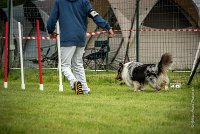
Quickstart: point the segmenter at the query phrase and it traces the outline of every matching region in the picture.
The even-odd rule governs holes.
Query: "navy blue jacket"
[[[60,37],[61,47],[70,46],[85,46],[86,38],[88,13],[93,8],[88,0],[55,0],[55,2],[52,9],[51,14],[47,22],[47,30],[49,34],[53,33],[54,32],[57,20],[59,20],[60,30]],[[109,30],[110,26],[100,15],[93,17],[93,21],[100,27]]]

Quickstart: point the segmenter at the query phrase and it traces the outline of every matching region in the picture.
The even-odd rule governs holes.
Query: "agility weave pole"
[[[189,82],[188,80],[188,85],[190,85],[192,81],[198,67],[200,63],[200,56],[199,56],[196,62],[193,70],[190,75]]]
[[[191,72],[193,72],[193,71],[195,67],[196,61],[197,63],[198,56],[200,53],[200,41],[199,43],[195,57],[193,65]]]
[[[8,22],[6,22],[5,31],[5,39],[4,54],[4,88],[8,88]]]
[[[22,66],[24,66],[23,62],[23,58],[22,45],[22,35],[21,28],[21,24],[22,23],[18,22],[18,26],[19,40],[20,53],[20,57],[21,71],[21,89],[25,89],[24,78],[24,67]]]
[[[38,52],[38,62],[39,72],[40,86],[40,91],[43,91],[44,90],[42,78],[42,69],[41,54],[41,41],[40,43],[41,38],[40,33],[40,29],[39,20],[36,20],[36,24],[37,36]]]
[[[59,78],[59,91],[62,92],[63,92],[62,76],[61,65],[61,58],[60,43],[60,29],[58,21],[56,25],[57,29],[57,35],[58,33],[57,38],[57,42],[58,56],[58,64]]]
[[[194,61],[191,72],[190,77],[188,83],[188,85],[190,85],[192,81],[197,69],[200,64],[200,53],[199,55],[200,51],[200,43],[199,41],[199,46],[198,46]],[[199,56],[199,57],[198,58],[198,56]]]

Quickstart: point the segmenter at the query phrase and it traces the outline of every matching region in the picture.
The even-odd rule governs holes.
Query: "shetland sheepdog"
[[[164,54],[163,54],[160,61],[156,64],[145,64],[138,62],[130,62],[123,64],[123,67],[120,67],[118,70],[118,74],[116,78],[117,79],[122,79],[128,86],[132,87],[134,91],[140,91],[144,90],[145,85],[149,85],[153,88],[158,91],[164,88],[166,91],[169,90],[169,79],[167,73],[167,72],[172,64],[172,56],[170,53],[166,53]]]

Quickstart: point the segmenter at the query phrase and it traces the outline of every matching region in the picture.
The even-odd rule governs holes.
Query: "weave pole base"
[[[21,89],[25,90],[25,84],[21,84]]]
[[[40,91],[43,91],[44,89],[43,84],[40,84]]]
[[[63,92],[63,85],[59,85],[59,91],[62,92]]]
[[[4,82],[4,88],[8,88],[8,82]]]

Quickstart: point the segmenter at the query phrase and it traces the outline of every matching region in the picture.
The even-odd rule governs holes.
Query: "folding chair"
[[[83,57],[83,60],[85,64],[85,66],[89,67],[91,69],[96,69],[94,70],[101,69],[107,69],[108,67],[108,54],[110,50],[109,43],[108,39],[103,41],[95,41],[94,48],[90,49],[90,54],[87,55]]]
[[[54,53],[53,51],[53,54],[49,54],[51,47],[56,45],[57,44],[52,44],[54,45],[42,47],[41,50],[42,51],[47,48],[46,53],[41,56],[42,57],[41,62],[44,62],[48,64],[42,64],[47,66],[50,67],[57,67],[58,65],[58,52],[57,47]],[[38,64],[38,58],[33,58],[35,59],[28,59],[26,60],[31,61],[35,64]]]

